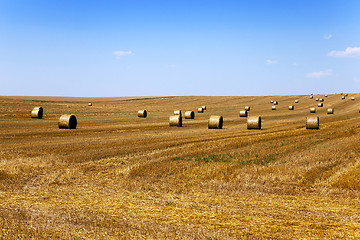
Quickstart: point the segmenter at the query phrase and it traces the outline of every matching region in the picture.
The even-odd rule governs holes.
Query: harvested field
[[[316,114],[320,119],[320,130],[305,130],[304,118],[310,115],[309,109],[317,103],[307,95],[254,97],[154,97],[98,98],[24,97],[0,97],[0,235],[5,238],[44,239],[117,239],[121,238],[216,239],[360,239],[360,117],[358,101],[342,100],[340,95],[329,94],[322,108],[317,109]],[[199,102],[207,106],[208,110],[192,119],[184,121],[181,128],[169,127],[169,118],[176,109],[197,110]],[[249,116],[262,116],[262,130],[247,130],[246,118],[239,118],[239,111],[250,103],[252,108]],[[58,129],[59,116],[67,113],[75,114],[78,124],[76,129]],[[208,120],[211,115],[223,116],[224,128],[208,130]],[[43,119],[32,119],[29,114],[33,108],[40,105],[44,108]],[[137,109],[146,109],[151,113],[146,119],[137,117]],[[279,101],[276,112],[270,109],[269,102],[272,98]],[[296,99],[300,100],[293,112],[287,109]],[[331,107],[336,109],[336,114],[328,115],[326,110]],[[357,99],[360,94],[350,94]],[[89,102],[93,103],[92,108],[87,107]]]

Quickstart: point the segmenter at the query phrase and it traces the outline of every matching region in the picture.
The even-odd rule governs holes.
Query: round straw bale
[[[319,98],[314,99],[317,101],[319,101]]]
[[[89,101],[88,106],[92,106],[92,103],[90,102]]]
[[[259,116],[249,116],[247,119],[247,129],[261,129],[261,117]]]
[[[240,110],[239,114],[241,118],[242,117],[247,117],[247,110]]]
[[[169,119],[169,125],[172,126],[182,127],[182,116],[180,115],[173,115],[175,116],[170,116]]]
[[[272,106],[272,110],[276,110],[276,106]]]
[[[313,95],[312,95],[308,98],[313,99]]]
[[[71,129],[75,129],[77,125],[77,120],[75,116],[76,115],[70,114],[63,114],[59,119],[59,120],[58,124],[59,128]]]
[[[310,116],[312,117],[306,117],[306,129],[319,129],[319,117],[315,116]]]
[[[345,96],[342,96],[343,101],[345,98]]]
[[[294,106],[292,105],[290,105],[289,108],[289,110],[294,110]]]
[[[198,108],[198,113],[203,113],[204,111],[205,110],[201,107],[202,108]]]
[[[317,108],[314,107],[310,108],[310,113],[316,113],[316,109]]]
[[[139,110],[138,113],[138,117],[146,118],[147,116],[147,110]]]
[[[324,99],[322,98],[319,99],[320,102],[324,102]]]
[[[245,110],[248,111],[250,111],[250,106],[245,106]]]
[[[327,93],[326,95],[325,93],[325,97],[328,97]]]
[[[194,119],[195,115],[193,111],[186,111],[185,114],[185,119]]]
[[[348,95],[347,93],[343,95],[345,95],[346,98]]]
[[[312,95],[313,95],[313,93],[309,94]]]
[[[181,110],[175,110],[174,113],[174,115],[180,115],[181,117],[182,113]]]
[[[343,95],[343,92],[341,92],[340,95]]]
[[[270,99],[270,103],[273,103],[275,101],[271,100]]]
[[[334,114],[334,108],[328,108],[327,110],[327,114]]]
[[[212,115],[209,119],[208,124],[208,129],[222,129],[223,123],[223,117],[221,116]]]
[[[206,105],[202,106],[203,110],[206,110],[206,106],[204,106]]]
[[[318,103],[318,107],[323,107],[323,103]]]
[[[43,108],[41,107],[34,107],[34,108],[31,112],[31,118],[35,118],[42,119],[43,115]]]
[[[273,103],[274,105],[278,105],[278,101],[274,101]]]
[[[295,103],[299,103],[299,100],[295,100]]]
[[[351,97],[351,100],[355,100],[355,98],[353,97]]]

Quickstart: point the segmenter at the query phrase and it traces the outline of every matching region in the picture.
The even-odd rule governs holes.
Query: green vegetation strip
[[[119,102],[136,101],[146,100],[161,99],[169,99],[176,98],[176,96],[172,96],[168,97],[157,97],[141,98],[123,99],[119,100],[101,101],[93,101],[93,103],[102,103]],[[47,103],[85,103],[88,101],[63,101],[45,100],[23,100],[26,101],[36,102]]]
[[[267,164],[272,162],[276,160],[276,155],[277,157],[278,153],[265,155],[267,156],[259,157],[256,153],[255,156],[251,159],[243,159],[250,157],[245,155],[237,154],[232,155],[227,153],[228,154],[215,154],[205,155],[205,154],[187,157],[174,157],[173,160],[185,161],[189,161],[210,162],[227,162],[245,164],[267,165]]]

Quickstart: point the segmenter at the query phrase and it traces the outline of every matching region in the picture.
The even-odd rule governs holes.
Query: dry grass
[[[76,98],[24,97],[0,97],[0,237],[7,239],[108,239],[131,238],[239,239],[330,239],[339,238],[360,239],[360,124],[359,106],[356,101],[344,101],[337,95],[328,95],[324,108],[318,109],[317,113],[321,119],[320,131],[305,130],[304,121],[315,101],[307,96],[223,97]],[[195,109],[199,102],[206,103],[209,109],[194,120],[186,120],[181,128],[170,128],[168,120],[174,109]],[[250,102],[252,106],[251,115],[262,115],[262,131],[246,131],[246,119],[238,118],[238,111]],[[57,122],[61,113],[75,113],[78,120],[77,130],[57,129]],[[222,115],[224,119],[224,130],[207,130],[207,122],[210,115]],[[40,102],[45,109],[43,119],[29,119],[30,110]],[[146,119],[137,118],[137,109],[146,109],[152,114]],[[276,99],[280,102],[277,111],[269,111],[269,99]],[[300,99],[295,111],[288,111],[288,107],[296,99]],[[326,107],[333,107],[338,110],[335,115],[326,115]],[[90,109],[87,105],[88,101],[94,103]]]

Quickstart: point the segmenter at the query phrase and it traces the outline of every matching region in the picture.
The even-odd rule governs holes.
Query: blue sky
[[[360,92],[360,1],[354,0],[317,1],[273,0],[236,1],[186,0],[117,1],[65,0],[60,1],[30,0],[0,0],[0,95],[69,96],[132,96],[177,95],[277,95],[346,92]]]

